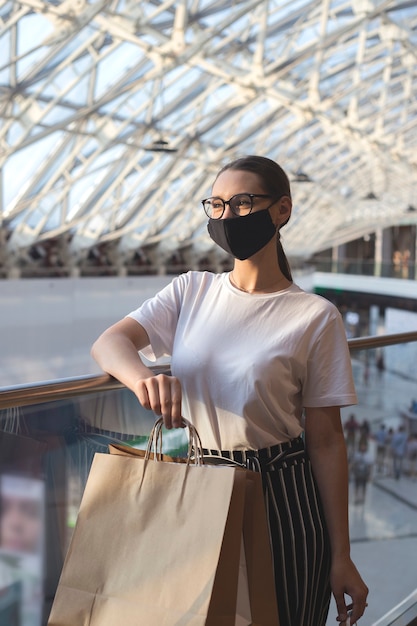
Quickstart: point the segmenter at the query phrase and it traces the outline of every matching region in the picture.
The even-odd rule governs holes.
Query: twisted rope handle
[[[187,457],[187,465],[192,461],[194,465],[202,465],[204,464],[202,443],[199,435],[193,424],[183,417],[182,418],[182,424],[189,430]],[[162,436],[163,418],[161,417],[156,420],[149,437],[145,455],[145,459],[148,460],[152,451],[154,452],[154,458],[157,462],[162,460]]]

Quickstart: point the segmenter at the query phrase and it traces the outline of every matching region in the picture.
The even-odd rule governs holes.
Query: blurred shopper
[[[370,424],[368,420],[367,419],[363,419],[363,420],[359,427],[359,433],[358,448],[364,445],[368,446],[369,439],[370,433]]]
[[[409,439],[407,443],[407,455],[408,463],[409,475],[412,480],[416,480],[417,476],[417,434],[412,434]]]
[[[355,414],[351,413],[349,416],[348,420],[345,422],[344,427],[346,443],[348,456],[349,460],[352,458],[356,448],[356,437],[359,427],[359,423],[357,422]]]
[[[379,475],[385,473],[385,465],[387,453],[388,432],[384,423],[381,423],[375,435],[376,449],[376,470]]]
[[[395,433],[394,431],[391,442],[392,459],[393,467],[393,475],[396,480],[400,479],[403,472],[403,466],[407,448],[407,443],[408,437],[404,426],[402,424]]]
[[[393,454],[391,444],[394,434],[394,429],[391,427],[388,429],[386,445],[387,443],[386,454],[386,464],[387,474],[390,476],[394,475],[393,474]]]
[[[379,377],[381,377],[385,370],[385,364],[384,355],[381,349],[378,354],[376,358],[376,367],[378,374]]]
[[[355,504],[360,504],[365,502],[367,486],[371,476],[373,460],[369,452],[368,443],[363,440],[359,445],[358,449],[354,454],[351,464],[351,471],[354,482],[354,486]]]

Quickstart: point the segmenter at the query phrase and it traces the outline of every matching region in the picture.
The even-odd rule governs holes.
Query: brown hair
[[[274,198],[278,199],[284,195],[291,197],[290,182],[287,175],[278,163],[266,157],[253,155],[249,155],[237,159],[225,165],[218,173],[216,179],[223,172],[227,170],[240,170],[252,172],[258,176],[262,181],[266,191]],[[280,240],[280,231],[277,229],[277,254],[279,266],[284,275],[288,280],[292,281],[292,277],[291,270]],[[288,222],[287,219],[280,228]]]

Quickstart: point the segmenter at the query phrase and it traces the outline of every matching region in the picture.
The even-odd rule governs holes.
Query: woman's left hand
[[[330,578],[332,591],[335,598],[338,613],[337,620],[343,625],[350,616],[350,625],[355,624],[363,615],[367,604],[368,588],[362,579],[354,564],[350,558],[339,559],[335,558],[332,565]],[[346,605],[345,594],[351,597],[352,601],[351,604]]]

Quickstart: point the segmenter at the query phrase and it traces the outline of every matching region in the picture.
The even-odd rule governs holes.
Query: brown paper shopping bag
[[[236,606],[235,626],[279,626],[269,535],[264,500],[262,490],[262,481],[260,473],[239,469],[245,476],[245,497],[238,579],[238,592]],[[111,454],[117,454],[131,457],[144,458],[146,451],[137,449],[121,444],[111,444],[109,448]],[[181,458],[173,458],[167,455],[159,455],[163,461],[185,463],[187,459]]]
[[[136,626],[142,624],[149,626],[236,626],[236,608],[243,521],[246,516],[245,497],[248,483],[247,472],[237,468],[204,466],[162,461],[160,455],[155,455],[158,460],[142,458],[141,453],[125,457],[119,449],[118,454],[96,454],[86,486],[73,537],[64,565],[48,624],[52,626]],[[279,622],[273,616],[269,621],[257,622],[263,626],[275,626]]]
[[[246,565],[247,585],[251,618],[250,626],[279,626],[279,622],[272,562],[272,556],[262,486],[261,474],[246,470],[245,475],[246,480],[245,489],[245,501],[243,525],[243,543]],[[238,611],[240,606],[245,606],[244,599],[238,595]],[[239,582],[243,579],[240,575]]]

